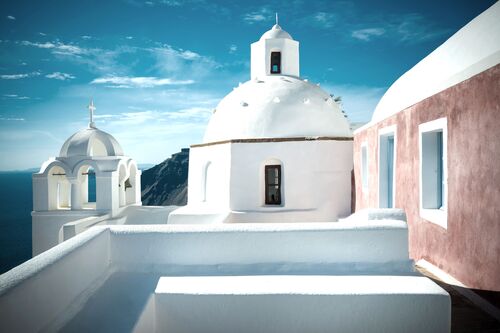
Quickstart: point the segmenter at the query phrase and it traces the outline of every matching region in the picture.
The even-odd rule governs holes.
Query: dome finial
[[[276,19],[276,25],[279,25],[279,21],[278,14],[277,12],[275,13]]]
[[[89,114],[89,128],[96,128],[95,123],[93,121],[93,117],[95,109],[96,111],[96,106],[95,108],[93,100],[92,98],[89,105],[88,104]]]

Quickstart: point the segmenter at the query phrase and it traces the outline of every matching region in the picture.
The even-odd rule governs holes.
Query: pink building
[[[381,99],[375,110],[371,121],[354,132],[355,210],[371,207],[396,207],[406,210],[409,227],[410,255],[415,261],[424,259],[440,268],[471,288],[500,291],[500,4],[498,2],[473,20],[396,81]]]

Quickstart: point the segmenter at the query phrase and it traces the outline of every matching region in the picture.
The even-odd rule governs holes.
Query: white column
[[[82,209],[82,201],[81,188],[81,184],[77,181],[71,183],[71,209],[73,210],[77,210]]]

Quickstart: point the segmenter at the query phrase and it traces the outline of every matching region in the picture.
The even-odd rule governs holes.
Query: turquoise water
[[[31,222],[32,200],[32,187],[31,172],[0,172],[0,274],[18,265],[31,258],[32,247]],[[91,185],[89,188],[89,199],[95,201],[95,180],[88,181]],[[90,173],[89,177],[96,176]]]

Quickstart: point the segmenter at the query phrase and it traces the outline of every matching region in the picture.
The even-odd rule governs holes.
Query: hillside
[[[161,163],[147,170],[143,171],[141,179],[142,201],[143,205],[186,205],[187,201],[187,186],[189,155],[189,148],[184,148],[178,153],[174,154]]]

